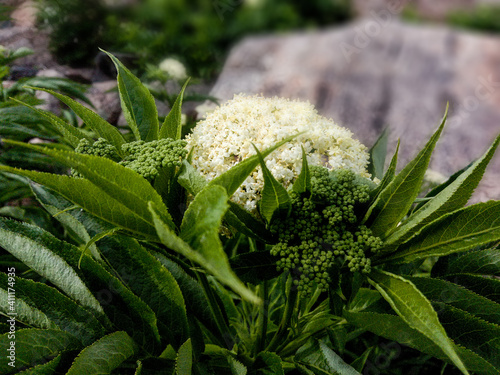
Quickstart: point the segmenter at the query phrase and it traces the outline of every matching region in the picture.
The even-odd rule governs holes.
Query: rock
[[[59,66],[48,50],[48,34],[44,31],[36,30],[30,27],[20,26],[11,27],[0,29],[0,44],[9,49],[15,50],[21,47],[26,47],[31,49],[35,52],[32,55],[16,60],[14,64],[19,65],[32,67],[37,69],[50,68]]]
[[[23,2],[16,7],[10,16],[12,20],[14,25],[18,26],[27,27],[35,27],[37,15],[37,11],[36,4],[32,1],[28,0]]]
[[[121,110],[120,101],[118,93],[115,89],[117,85],[116,80],[110,80],[106,81],[93,83],[92,85],[86,93],[87,96],[93,104],[95,108],[91,109],[95,111],[102,117],[112,124],[117,124],[122,111]]]
[[[364,144],[371,146],[387,123],[391,130],[390,149],[394,150],[397,139],[401,137],[400,166],[405,165],[424,144],[439,124],[447,103],[450,102],[449,122],[432,158],[431,168],[447,176],[464,167],[484,152],[500,132],[500,38],[460,32],[444,27],[426,27],[405,25],[393,19],[385,23],[368,18],[342,28],[310,33],[298,33],[285,36],[268,36],[247,38],[234,47],[211,94],[223,101],[231,98],[236,93],[274,95],[311,101],[320,113],[351,129]],[[500,150],[489,166],[485,179],[472,200],[500,199]]]

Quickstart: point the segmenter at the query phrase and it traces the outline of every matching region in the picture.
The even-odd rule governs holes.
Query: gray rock
[[[247,38],[234,47],[211,94],[223,101],[231,98],[236,93],[261,94],[308,100],[324,115],[349,128],[366,145],[371,146],[384,127],[388,124],[391,130],[390,150],[394,150],[397,139],[401,137],[400,166],[405,165],[423,145],[439,124],[448,101],[450,105],[449,121],[431,162],[431,168],[445,175],[449,175],[465,166],[484,152],[500,132],[500,38],[465,33],[442,27],[422,27],[405,25],[394,19],[384,21],[368,18],[342,28],[310,33],[298,33],[285,36],[268,36]],[[472,200],[500,199],[500,150],[490,165],[484,179]]]

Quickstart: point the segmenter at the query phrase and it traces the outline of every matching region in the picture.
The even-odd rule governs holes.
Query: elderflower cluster
[[[171,58],[167,58],[162,61],[159,65],[159,69],[165,72],[173,79],[181,81],[187,78],[186,68],[181,62],[175,59]]]
[[[267,98],[260,96],[246,96],[240,94],[208,114],[204,120],[200,121],[187,138],[188,148],[194,147],[192,161],[193,166],[197,169],[209,180],[213,179],[222,174],[241,161],[255,154],[252,143],[260,150],[265,150],[286,138],[299,133],[303,133],[274,152],[266,158],[266,165],[277,180],[288,188],[300,174],[302,163],[302,145],[306,153],[309,165],[325,166],[329,169],[347,169],[364,177],[369,177],[366,168],[368,161],[368,154],[365,146],[353,138],[350,131],[337,125],[331,120],[319,115],[311,103],[278,98]],[[264,182],[261,168],[259,166],[244,182],[232,197],[233,201],[244,206],[249,212],[256,212]]]

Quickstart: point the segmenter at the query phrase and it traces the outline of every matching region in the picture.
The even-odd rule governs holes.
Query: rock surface
[[[283,36],[254,37],[245,39],[233,49],[211,94],[223,101],[231,98],[236,93],[274,95],[311,101],[322,114],[351,129],[364,144],[371,146],[386,124],[391,128],[390,150],[394,150],[397,139],[401,137],[400,166],[405,165],[423,145],[439,124],[448,101],[450,105],[448,125],[431,162],[431,168],[448,176],[481,155],[500,132],[500,38],[463,33],[443,27],[422,27],[405,25],[395,20],[384,21],[368,18],[342,28],[312,33],[300,33]],[[500,150],[490,164],[484,179],[471,201],[500,199]]]

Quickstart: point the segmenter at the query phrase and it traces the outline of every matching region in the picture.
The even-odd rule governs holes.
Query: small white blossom
[[[186,68],[181,62],[175,59],[171,58],[167,58],[162,61],[159,65],[159,69],[167,73],[172,79],[179,80],[183,80],[187,78]]]
[[[278,98],[267,98],[260,96],[247,96],[240,94],[208,114],[205,119],[199,122],[191,134],[187,136],[188,148],[194,147],[192,165],[210,180],[222,174],[241,161],[255,154],[252,143],[261,151],[292,135],[305,132],[266,157],[266,165],[276,179],[288,188],[300,174],[302,163],[302,145],[306,153],[309,165],[323,165],[330,169],[349,169],[365,177],[370,177],[366,169],[369,157],[365,146],[353,138],[349,130],[339,126],[330,119],[320,116],[310,103]],[[233,195],[232,200],[242,205],[249,211],[255,211],[264,183],[261,167],[258,167],[245,181]]]

